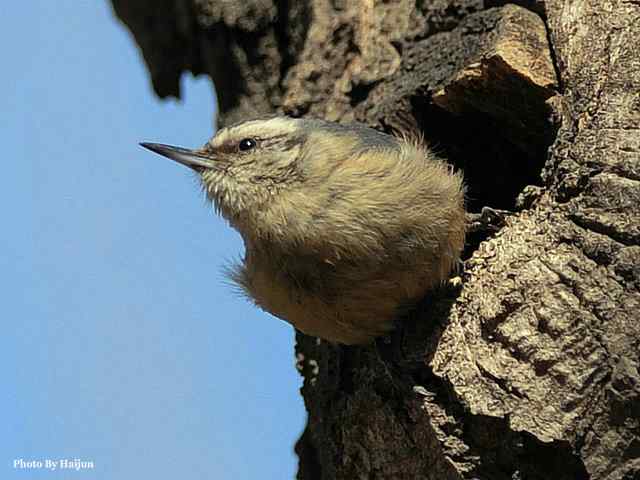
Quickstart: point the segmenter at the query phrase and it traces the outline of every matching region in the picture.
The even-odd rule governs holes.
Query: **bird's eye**
[[[244,139],[243,139],[239,142],[238,147],[240,151],[247,151],[252,149],[256,147],[257,144],[255,140],[251,138],[246,138]]]

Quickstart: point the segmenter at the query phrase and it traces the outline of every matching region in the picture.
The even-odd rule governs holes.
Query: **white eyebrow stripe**
[[[266,138],[291,134],[299,130],[300,126],[300,120],[291,118],[281,117],[272,117],[274,118],[251,120],[246,122],[221,129],[210,142],[211,147],[218,147],[228,142],[240,141],[244,138]]]

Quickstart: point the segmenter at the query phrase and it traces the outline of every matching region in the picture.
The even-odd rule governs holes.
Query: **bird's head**
[[[143,147],[191,168],[200,175],[204,191],[219,211],[226,217],[230,219],[262,206],[281,191],[302,180],[298,160],[305,143],[306,136],[302,121],[285,117],[274,117],[248,121],[219,130],[215,136],[202,147],[194,150],[154,143],[141,143]]]

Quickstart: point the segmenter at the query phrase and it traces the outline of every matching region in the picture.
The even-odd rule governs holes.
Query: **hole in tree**
[[[480,212],[483,207],[514,211],[517,197],[527,185],[542,185],[541,172],[547,157],[547,151],[555,136],[555,130],[550,127],[538,136],[530,137],[527,143],[517,141],[508,125],[504,125],[487,114],[480,112],[472,112],[459,115],[455,115],[431,103],[429,99],[424,97],[414,97],[411,101],[413,114],[427,142],[436,154],[463,171],[467,188],[467,212]],[[469,234],[463,258],[467,258],[488,235],[483,232]]]

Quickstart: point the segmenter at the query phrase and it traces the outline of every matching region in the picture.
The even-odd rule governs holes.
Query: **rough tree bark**
[[[116,15],[129,27],[142,51],[158,96],[179,96],[179,76],[185,71],[210,75],[217,89],[222,124],[271,111],[346,121],[357,120],[386,131],[417,130],[449,161],[466,171],[470,211],[485,205],[516,211],[496,235],[470,238],[465,266],[459,280],[428,297],[388,341],[366,348],[340,348],[299,334],[297,349],[309,422],[297,445],[300,479],[366,478],[485,479],[640,479],[640,3],[636,0],[522,0],[511,3],[491,0],[112,0]]]

